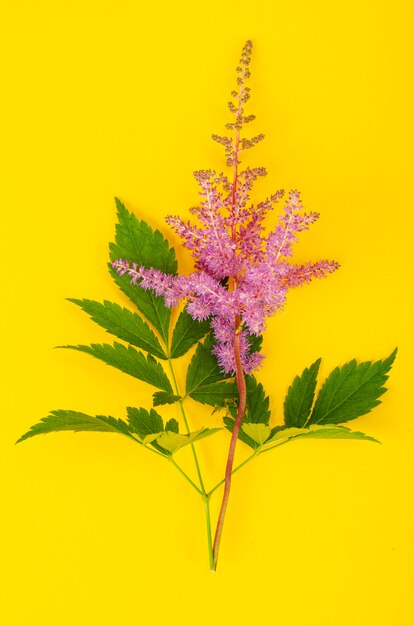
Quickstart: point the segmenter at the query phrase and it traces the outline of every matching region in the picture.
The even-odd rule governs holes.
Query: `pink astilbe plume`
[[[249,139],[240,137],[242,127],[254,119],[253,115],[244,115],[244,106],[251,94],[245,83],[250,75],[249,67],[252,42],[246,42],[237,72],[237,91],[231,92],[234,100],[228,106],[236,119],[225,126],[236,134],[234,138],[213,135],[213,139],[225,147],[227,163],[233,170],[232,180],[211,170],[201,170],[194,173],[200,188],[200,205],[190,210],[199,222],[198,226],[177,216],[167,216],[166,221],[181,238],[185,247],[190,250],[195,260],[195,271],[187,276],[171,276],[150,268],[139,267],[119,258],[111,264],[121,274],[127,274],[144,289],[153,289],[157,295],[163,295],[167,306],[173,306],[185,299],[187,312],[196,320],[211,318],[211,326],[216,342],[213,350],[223,371],[227,373],[235,373],[234,332],[240,333],[240,355],[244,371],[249,374],[260,365],[264,355],[250,351],[249,334],[258,335],[264,331],[266,319],[283,308],[288,290],[317,278],[324,277],[339,267],[337,262],[324,260],[299,266],[287,262],[299,232],[306,230],[319,217],[317,213],[304,213],[299,192],[295,190],[290,191],[274,230],[265,237],[263,221],[266,216],[284,196],[284,191],[278,191],[262,202],[250,205],[250,193],[255,180],[267,174],[264,168],[247,168],[239,172],[240,153],[254,146],[264,138],[261,134]]]

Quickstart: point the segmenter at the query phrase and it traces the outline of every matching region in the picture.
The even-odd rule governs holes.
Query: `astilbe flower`
[[[172,276],[152,268],[138,267],[127,260],[117,259],[112,266],[121,274],[127,274],[144,289],[151,289],[164,298],[167,306],[173,306],[185,299],[187,312],[196,320],[209,320],[216,341],[213,350],[223,373],[235,375],[238,392],[238,404],[231,437],[225,473],[223,498],[217,523],[213,548],[213,571],[216,567],[225,516],[229,497],[236,445],[247,404],[247,389],[245,377],[261,364],[264,355],[252,350],[248,335],[258,335],[263,332],[267,318],[283,308],[289,288],[298,286],[315,278],[324,276],[338,268],[337,262],[325,260],[298,266],[289,261],[298,233],[307,229],[318,217],[317,213],[304,213],[299,192],[290,190],[274,230],[265,236],[264,219],[285,194],[281,189],[259,204],[250,204],[250,193],[255,180],[267,174],[264,168],[249,168],[239,171],[241,152],[254,146],[264,138],[262,134],[249,138],[240,137],[243,126],[254,120],[255,115],[244,115],[244,107],[251,94],[246,82],[250,75],[249,68],[252,44],[249,40],[243,48],[240,64],[237,68],[237,90],[232,92],[233,101],[228,103],[235,120],[225,126],[234,133],[234,137],[213,135],[213,139],[224,146],[227,163],[232,169],[232,180],[223,174],[210,170],[196,171],[195,176],[200,188],[200,205],[190,210],[199,220],[198,226],[177,216],[167,216],[167,222],[183,240],[183,245],[190,250],[195,260],[195,271],[187,276]]]
[[[235,332],[240,335],[240,357],[244,372],[250,373],[260,365],[264,355],[250,350],[249,334],[258,335],[264,331],[266,319],[283,308],[289,288],[296,287],[315,278],[323,277],[338,268],[338,263],[325,260],[298,266],[289,262],[298,233],[307,229],[319,217],[317,213],[304,213],[299,191],[290,191],[274,230],[265,237],[263,221],[265,217],[285,195],[283,190],[278,191],[262,202],[249,205],[250,192],[255,181],[266,174],[265,168],[247,168],[239,172],[240,153],[252,147],[265,137],[261,135],[248,139],[239,137],[242,127],[254,119],[253,115],[244,116],[244,106],[251,94],[246,82],[250,74],[251,42],[246,42],[237,72],[237,91],[232,92],[233,100],[228,106],[236,119],[225,126],[236,134],[234,138],[213,135],[213,139],[225,147],[227,163],[233,170],[232,180],[211,170],[203,170],[193,173],[200,187],[200,205],[190,210],[199,219],[199,226],[183,220],[178,216],[167,216],[166,221],[181,238],[185,247],[190,250],[195,260],[195,271],[187,276],[171,276],[152,268],[138,267],[127,260],[118,259],[111,264],[121,274],[129,274],[133,282],[162,296],[168,306],[174,306],[185,299],[187,312],[196,320],[211,319],[211,325],[216,342],[213,350],[223,371],[230,374],[236,371],[234,344]]]

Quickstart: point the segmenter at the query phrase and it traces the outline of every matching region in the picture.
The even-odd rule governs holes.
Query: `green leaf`
[[[277,429],[275,433],[266,441],[266,445],[267,445],[276,441],[287,439],[290,439],[303,434],[305,429],[296,427],[282,428]]]
[[[200,403],[216,407],[225,407],[229,402],[238,398],[238,393],[237,384],[234,382],[229,382],[221,381],[223,382],[212,383],[200,386],[192,391],[190,395],[192,399]]]
[[[174,432],[171,431],[162,433],[157,438],[157,444],[167,452],[170,454],[174,454],[178,449],[192,442],[190,442],[188,435],[181,434]]]
[[[37,435],[61,431],[71,431],[78,432],[83,431],[106,432],[117,432],[131,437],[127,424],[121,420],[108,416],[96,415],[98,416],[91,416],[80,412],[68,410],[56,410],[50,412],[48,417],[42,418],[40,422],[32,426],[29,431],[19,438],[16,443]]]
[[[146,436],[142,438],[142,443],[144,446],[148,446],[149,444],[153,444],[155,440],[159,437],[159,433],[151,433],[153,434],[146,435]],[[157,446],[152,446],[155,447]]]
[[[178,433],[179,428],[178,423],[174,418],[170,419],[166,424],[164,429],[163,419],[153,408],[149,411],[143,408],[127,407],[128,421],[131,432],[136,433],[141,439],[144,445],[149,445],[164,455],[169,456],[169,451],[160,446],[158,442],[160,435],[166,431],[174,433]]]
[[[176,275],[177,271],[177,263],[174,251],[158,230],[153,231],[146,222],[138,220],[134,214],[129,212],[120,200],[116,199],[118,222],[116,229],[115,243],[111,243],[109,247],[111,262],[119,258],[137,263],[138,266],[152,267],[167,273]],[[114,280],[120,288],[130,299],[138,309],[153,325],[160,333],[163,338],[167,343],[170,318],[170,309],[165,306],[163,298],[155,295],[151,290],[146,291],[138,286],[129,284],[131,279],[128,275],[120,276],[110,266],[110,272]]]
[[[255,450],[259,448],[259,444],[253,439],[241,428],[238,435],[238,439],[247,445],[251,448]],[[226,428],[231,434],[234,428],[235,420],[233,417],[227,416],[223,420]]]
[[[165,304],[163,297],[157,296],[150,290],[143,290],[139,285],[130,283],[130,278],[127,274],[120,276],[109,264],[108,266],[111,276],[120,289],[155,328],[159,332],[165,343],[168,341],[168,332],[170,323],[171,311]]]
[[[243,423],[261,423],[268,426],[270,418],[269,397],[265,395],[265,392],[262,384],[257,382],[256,378],[252,375],[245,377],[246,383],[246,411],[243,419]],[[230,414],[234,419],[236,417],[237,409],[237,403],[235,402],[233,406],[228,406]],[[236,400],[238,397],[237,385],[236,387]]]
[[[248,336],[248,340],[250,345],[249,353],[258,352],[260,352],[262,348],[263,339],[262,335],[256,335],[252,334]]]
[[[140,316],[117,304],[106,300],[102,303],[87,299],[78,299],[68,298],[69,301],[77,305],[91,317],[91,319],[104,328],[110,333],[123,340],[133,345],[145,350],[155,356],[162,359],[167,359],[167,356],[161,346],[157,337],[147,324]]]
[[[142,440],[149,435],[158,434],[164,431],[164,426],[162,418],[153,408],[149,412],[143,408],[127,407],[128,421],[131,432],[136,433]]]
[[[116,226],[116,231],[115,244],[110,244],[111,249],[116,248],[117,252],[120,252],[120,258],[131,261],[146,267],[152,267],[168,274],[177,274],[178,266],[174,249],[169,247],[169,243],[163,236],[159,230],[153,231],[151,227],[143,220],[138,220],[136,216],[126,208],[124,204],[116,197],[117,214],[119,222]],[[133,254],[135,258],[129,258],[129,254]]]
[[[315,425],[311,425],[304,434],[300,438],[318,438],[341,439],[360,439],[372,441],[377,443],[381,443],[378,440],[359,431],[353,431],[345,427],[334,425],[327,425],[323,426]]]
[[[268,425],[271,413],[269,407],[269,397],[265,395],[265,392],[262,384],[257,382],[254,376],[248,376],[246,379],[246,389],[247,393],[246,400],[246,413],[244,418],[244,422],[247,423]]]
[[[268,446],[270,444],[286,439],[291,440],[299,438],[316,438],[339,439],[361,439],[368,440],[379,443],[376,439],[358,431],[352,431],[348,428],[333,424],[329,425],[312,425],[306,428],[297,428],[293,427],[289,428],[284,428],[280,430],[266,441],[265,445]]]
[[[172,404],[180,400],[181,396],[172,394],[174,393],[163,391],[158,391],[153,394],[153,405],[156,406],[168,404]]]
[[[208,321],[201,322],[193,319],[184,309],[180,314],[173,331],[170,356],[173,358],[177,358],[185,354],[194,344],[205,336],[211,329]]]
[[[214,342],[211,334],[206,337],[204,343],[199,343],[188,367],[186,381],[186,391],[189,396],[193,391],[205,385],[224,380],[226,377],[221,371],[216,358],[211,352]]]
[[[271,434],[271,428],[263,423],[242,423],[242,428],[245,433],[253,440],[260,445],[264,444],[269,438]]]
[[[148,383],[162,390],[172,393],[172,388],[170,382],[161,365],[150,355],[146,356],[131,346],[126,347],[116,342],[112,345],[106,344],[77,345],[59,346],[57,347],[77,350],[89,354],[118,369],[138,379]]]
[[[290,427],[303,427],[306,423],[310,414],[313,402],[317,381],[317,377],[321,361],[321,359],[317,359],[309,368],[304,369],[300,377],[296,376],[288,390],[284,404],[284,408],[285,424]]]
[[[156,440],[157,444],[172,455],[176,453],[180,449],[185,446],[194,443],[199,440],[214,434],[222,429],[216,428],[210,429],[206,428],[189,434],[180,434],[171,431],[162,433]]]
[[[237,397],[237,388],[233,382],[231,383],[225,382],[231,377],[221,371],[216,358],[211,352],[214,342],[211,334],[206,337],[203,344],[199,343],[187,370],[186,385],[186,393],[196,401],[214,406],[224,406],[227,400]]]
[[[172,418],[165,423],[165,431],[172,431],[170,432],[178,433],[179,431],[179,425],[176,419]]]
[[[346,364],[342,368],[336,367],[328,377],[320,390],[310,419],[308,424],[338,424],[354,419],[369,412],[381,402],[377,399],[386,391],[384,385],[388,377],[388,373],[394,361],[397,352],[396,348],[384,361],[357,363],[355,359]]]
[[[265,395],[265,392],[262,384],[257,382],[256,377],[252,376],[246,376],[246,409],[241,428],[239,432],[238,438],[251,448],[256,449],[276,430],[269,427],[270,412],[269,407],[269,397]],[[237,402],[234,401],[233,407],[230,403],[228,406],[229,415],[224,418],[224,422],[226,427],[229,432],[233,431],[237,409]],[[234,382],[235,388],[235,400],[237,401],[238,395],[237,386]]]

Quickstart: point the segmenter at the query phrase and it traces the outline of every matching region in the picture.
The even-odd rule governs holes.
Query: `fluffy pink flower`
[[[193,318],[199,320],[211,318],[211,325],[216,341],[213,350],[223,371],[227,373],[235,372],[234,339],[235,332],[240,333],[240,352],[244,371],[249,373],[259,366],[264,356],[256,352],[251,353],[248,334],[261,334],[265,327],[266,319],[283,308],[288,290],[316,278],[324,277],[338,268],[338,263],[324,260],[303,265],[295,265],[288,262],[299,232],[306,230],[320,216],[316,213],[304,213],[299,191],[290,191],[274,230],[265,236],[264,218],[284,196],[282,189],[258,204],[250,204],[250,193],[255,180],[267,174],[264,168],[249,168],[239,171],[239,157],[241,152],[252,147],[264,138],[262,134],[249,139],[239,137],[242,127],[254,119],[252,115],[244,116],[244,106],[251,94],[245,83],[250,74],[249,69],[251,46],[249,41],[244,48],[237,80],[238,90],[231,93],[235,101],[228,104],[235,117],[234,122],[227,124],[227,128],[235,132],[235,139],[213,135],[213,139],[224,146],[227,162],[233,169],[232,182],[223,174],[208,170],[197,171],[194,175],[199,185],[200,205],[190,210],[199,222],[198,226],[177,216],[167,216],[166,221],[181,238],[185,247],[190,250],[195,260],[195,272],[187,276],[171,276],[150,268],[139,267],[124,260],[118,259],[111,265],[121,274],[128,274],[133,282],[164,297],[167,306],[173,306],[186,299],[186,309]]]

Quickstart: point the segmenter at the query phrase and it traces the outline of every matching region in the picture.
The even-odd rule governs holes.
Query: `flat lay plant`
[[[301,231],[307,230],[320,217],[314,212],[304,213],[300,192],[279,190],[257,204],[251,201],[251,190],[256,180],[266,175],[264,167],[242,167],[242,154],[264,139],[262,134],[248,138],[244,135],[245,128],[256,117],[244,111],[250,97],[249,80],[252,42],[246,41],[237,70],[236,86],[228,106],[233,120],[225,125],[228,135],[211,137],[224,147],[229,175],[209,170],[194,172],[199,187],[200,203],[190,210],[199,223],[184,220],[178,216],[167,216],[166,221],[179,236],[194,260],[194,271],[187,275],[179,274],[175,252],[161,233],[133,214],[117,199],[117,219],[115,241],[109,245],[111,277],[135,308],[130,309],[113,302],[68,298],[95,322],[119,340],[112,343],[60,346],[88,354],[154,387],[152,407],[126,407],[126,420],[104,415],[90,415],[74,410],[55,410],[32,427],[18,441],[42,434],[59,431],[94,431],[118,433],[172,464],[201,498],[205,511],[210,571],[216,570],[233,474],[257,457],[286,443],[301,439],[377,439],[343,425],[369,412],[379,404],[389,372],[396,355],[396,349],[383,360],[358,363],[355,359],[333,370],[318,388],[319,357],[295,377],[287,392],[283,407],[284,423],[272,424],[268,395],[254,373],[263,365],[262,339],[267,319],[282,310],[289,290],[336,271],[340,265],[336,261],[320,260],[299,265],[292,262],[293,247]],[[188,398],[220,413],[224,429],[229,433],[229,448],[222,481],[207,488],[197,451],[203,440],[223,429],[206,426],[193,430],[194,416],[187,413]],[[194,467],[192,476],[180,466],[179,453],[186,446],[190,446]],[[185,381],[177,381],[175,362],[188,353],[189,360]],[[210,512],[210,499],[222,492],[221,509],[213,527]],[[250,453],[238,466],[233,465],[238,441]],[[172,405],[179,406],[180,424],[174,417],[164,420],[159,411],[167,413]],[[282,207],[269,232],[264,222],[278,204]]]

